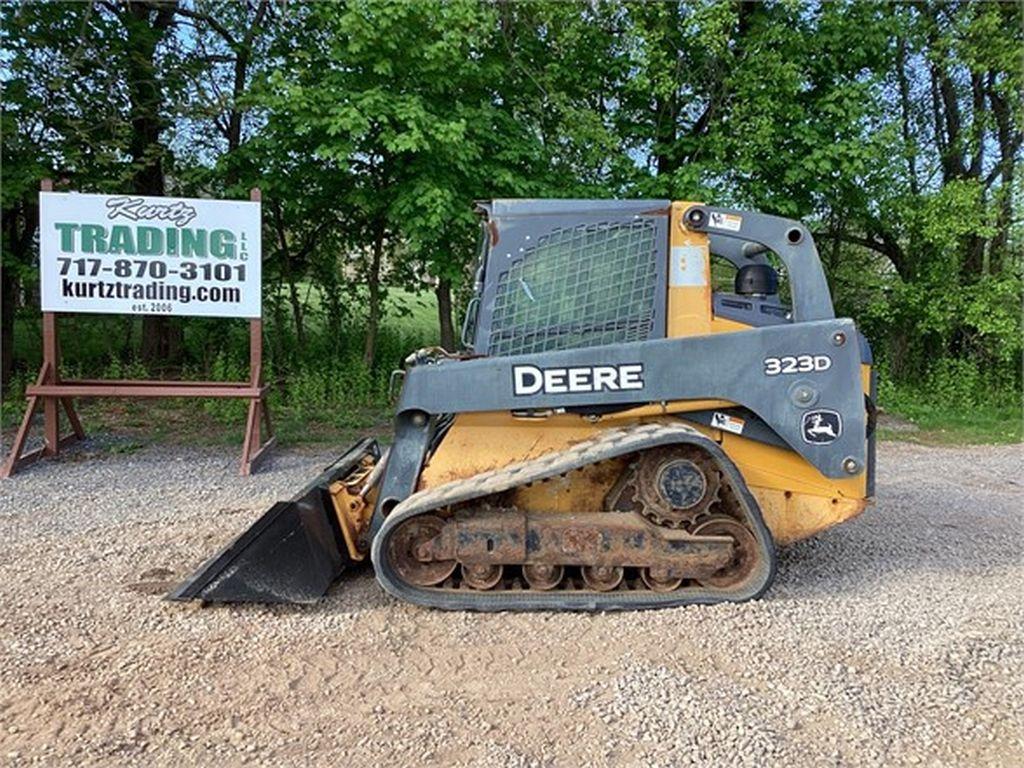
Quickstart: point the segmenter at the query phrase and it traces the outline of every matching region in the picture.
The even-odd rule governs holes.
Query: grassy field
[[[879,437],[884,440],[902,440],[931,445],[976,444],[1009,444],[1022,442],[1022,425],[1024,421],[1020,407],[1012,405],[993,405],[962,408],[935,405],[927,402],[903,403],[898,412],[894,413],[898,422],[892,426],[886,426],[884,418],[879,427]]]

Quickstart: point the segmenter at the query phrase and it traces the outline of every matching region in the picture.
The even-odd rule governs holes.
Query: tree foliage
[[[3,6],[3,254],[5,383],[17,361],[9,359],[15,305],[32,306],[35,287],[35,193],[43,176],[68,189],[243,196],[252,185],[262,188],[265,208],[265,287],[275,363],[297,366],[307,346],[335,354],[346,329],[357,329],[367,367],[394,365],[379,355],[378,335],[394,289],[436,292],[440,340],[453,346],[457,313],[474,257],[474,199],[505,196],[661,196],[748,207],[804,219],[814,228],[839,310],[860,320],[890,378],[938,386],[953,380],[1013,388],[1020,384],[1022,45],[1020,4],[965,2],[612,2],[516,3],[469,0],[350,0],[344,3],[288,3],[281,0],[160,0],[152,3],[103,0],[86,4],[8,3]],[[143,329],[142,348],[169,354],[167,330]],[[215,351],[221,343],[202,320],[183,324]]]

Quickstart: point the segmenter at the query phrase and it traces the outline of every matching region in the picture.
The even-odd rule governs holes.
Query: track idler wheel
[[[734,541],[733,557],[730,563],[711,576],[699,579],[699,583],[705,586],[727,588],[740,584],[748,578],[756,564],[758,549],[756,540],[752,532],[738,520],[727,516],[715,516],[699,524],[692,532],[695,536],[730,536]]]
[[[683,584],[683,578],[675,578],[671,576],[667,569],[661,568],[645,568],[641,570],[641,577],[644,583],[649,589],[659,592],[671,592]]]
[[[439,516],[423,515],[408,520],[394,533],[389,544],[389,558],[398,574],[407,582],[420,586],[433,586],[441,583],[453,573],[457,564],[456,560],[420,560],[422,548],[441,533],[445,523]]]
[[[612,591],[620,585],[624,577],[624,568],[619,566],[585,566],[580,569],[585,584],[591,589],[602,592]]]
[[[564,574],[564,569],[561,565],[529,564],[522,567],[524,579],[531,588],[545,591],[553,589],[561,582]]]
[[[462,564],[461,569],[462,579],[468,586],[478,590],[488,590],[493,588],[501,581],[503,573],[503,566],[499,564],[479,564]]]

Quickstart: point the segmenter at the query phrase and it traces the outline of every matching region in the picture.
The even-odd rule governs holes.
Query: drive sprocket
[[[624,474],[622,479],[610,493],[606,502],[608,508],[621,511],[636,511],[657,525],[677,529],[687,527],[708,511],[720,498],[719,492],[722,486],[720,470],[707,452],[690,445],[670,445],[641,453]]]

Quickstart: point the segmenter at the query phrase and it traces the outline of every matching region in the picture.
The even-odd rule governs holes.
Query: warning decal
[[[742,222],[742,217],[738,215],[715,212],[711,212],[710,217],[709,226],[719,229],[736,232],[740,230]]]
[[[737,434],[742,434],[746,421],[726,413],[716,411],[712,414],[711,427]]]

